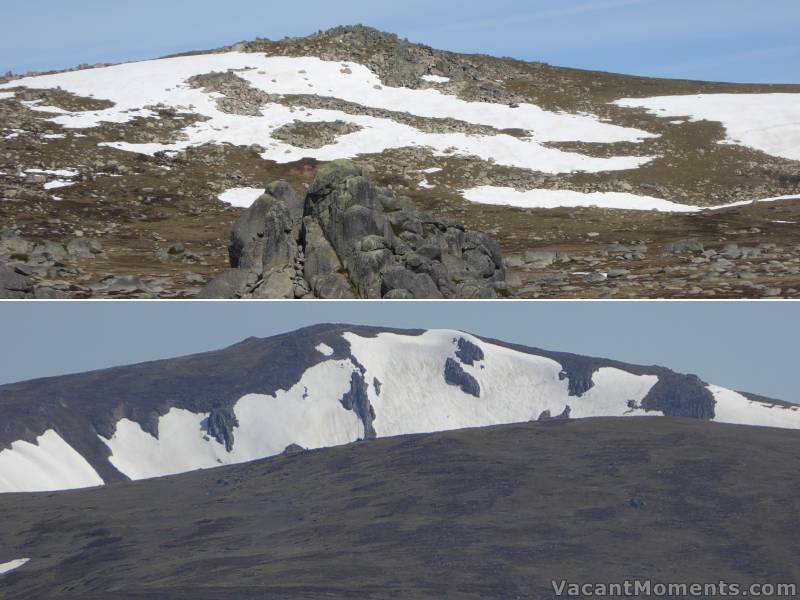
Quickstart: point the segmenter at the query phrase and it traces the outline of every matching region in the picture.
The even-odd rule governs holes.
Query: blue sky
[[[265,0],[27,0],[1,0],[0,13],[6,26],[0,39],[0,71],[59,69],[83,63],[110,62],[150,58],[178,51],[205,49],[259,36],[273,39],[306,34],[340,24],[362,23],[393,32],[412,40],[455,51],[488,53],[569,66],[655,76],[734,81],[800,83],[800,3],[796,0],[491,0],[405,0],[401,2],[354,0],[292,2]]]
[[[712,383],[800,403],[796,374],[798,340],[800,336],[800,302],[546,302],[282,302],[3,302],[0,312],[0,330],[10,343],[0,362],[0,383],[170,357],[221,348],[251,336],[264,337],[317,323],[332,322],[412,328],[452,328],[522,344],[643,364],[660,364],[681,372],[691,372]]]

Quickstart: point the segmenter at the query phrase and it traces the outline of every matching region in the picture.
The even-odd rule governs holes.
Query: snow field
[[[0,564],[0,575],[11,571],[18,568],[27,563],[31,559],[27,558],[20,558],[22,559],[17,559],[4,563]]]
[[[568,404],[573,416],[618,415],[628,414],[627,400],[632,399],[638,403],[657,381],[657,377],[632,375],[615,369],[602,369],[595,374],[595,387],[582,397],[569,397],[568,381],[559,379],[561,364],[544,357],[526,354],[484,342],[467,334],[450,330],[430,330],[419,336],[407,336],[383,332],[371,339],[348,333],[343,335],[350,344],[353,356],[366,368],[365,378],[370,385],[376,377],[381,383],[379,396],[371,384],[367,391],[377,416],[373,424],[378,436],[418,433],[527,421],[538,418],[542,411],[549,410],[553,416],[561,413]],[[480,346],[486,358],[475,365],[462,365],[463,369],[477,380],[480,386],[480,397],[476,398],[445,382],[443,375],[445,361],[449,357],[455,358],[455,340],[461,337]]]
[[[363,425],[355,412],[344,409],[339,400],[350,387],[351,374],[356,367],[348,360],[321,362],[306,371],[300,381],[288,390],[278,390],[275,395],[246,394],[233,407],[240,426],[233,428],[234,444],[231,452],[207,434],[205,424],[208,414],[173,408],[159,419],[157,438],[142,430],[138,423],[125,419],[118,422],[116,431],[111,439],[100,438],[112,452],[110,461],[119,470],[132,479],[148,478],[258,459],[278,454],[293,443],[309,449],[349,443],[363,437]]]
[[[595,158],[541,146],[542,141],[635,142],[654,136],[647,132],[606,123],[590,115],[550,112],[528,103],[515,108],[504,105],[465,101],[434,89],[419,90],[382,86],[378,77],[363,65],[325,61],[312,57],[269,57],[264,55],[231,52],[164,59],[20,79],[2,87],[61,88],[80,96],[102,98],[115,102],[114,107],[100,111],[64,112],[50,120],[68,128],[90,128],[105,122],[125,123],[138,116],[157,116],[149,107],[160,105],[209,117],[208,121],[194,124],[182,130],[188,139],[172,144],[129,144],[121,142],[106,144],[122,150],[151,154],[160,151],[177,151],[203,143],[260,144],[267,147],[263,158],[287,163],[307,157],[325,161],[406,146],[428,147],[441,156],[453,147],[458,155],[472,155],[501,164],[553,173],[578,170],[591,171],[630,169],[649,161],[652,157],[631,157]],[[374,108],[380,108],[430,118],[454,118],[501,129],[516,128],[530,131],[530,140],[506,135],[482,136],[425,133],[389,119],[350,114],[333,110],[297,110],[275,103],[265,106],[260,117],[242,116],[219,112],[215,101],[220,95],[191,88],[184,82],[194,75],[232,70],[256,88],[272,94],[311,94],[332,97]],[[339,137],[336,142],[319,149],[300,149],[275,140],[269,143],[272,131],[299,118],[305,121],[342,120],[360,125],[362,130]],[[346,66],[352,73],[342,73]]]
[[[709,385],[708,389],[712,392],[716,401],[714,421],[728,423],[795,429],[800,429],[800,406],[787,407],[776,405],[775,406],[752,400],[734,391],[714,385]]]
[[[641,99],[626,98],[613,102],[620,107],[643,108],[652,114],[663,117],[687,117],[692,121],[704,120],[721,122],[727,132],[725,143],[743,145],[779,157],[800,161],[800,94],[782,93],[767,94],[708,94],[653,97]]]
[[[46,491],[89,487],[103,485],[103,480],[85,459],[59,436],[57,432],[50,429],[37,438],[36,444],[20,440],[12,443],[11,448],[0,451],[0,493]]]
[[[264,194],[264,188],[233,188],[227,190],[218,196],[219,200],[235,207],[245,208],[249,208],[260,196]]]
[[[468,201],[482,204],[501,205],[525,208],[592,207],[626,210],[652,210],[662,212],[689,213],[698,213],[705,210],[716,210],[751,204],[752,200],[739,201],[711,207],[704,207],[680,204],[654,197],[618,192],[597,192],[587,193],[570,190],[537,189],[521,191],[509,187],[487,186],[479,186],[462,191],[462,196]],[[768,202],[800,199],[796,194],[755,200],[759,202]]]

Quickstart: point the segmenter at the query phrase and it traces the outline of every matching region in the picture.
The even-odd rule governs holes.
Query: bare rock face
[[[462,224],[439,220],[417,211],[411,199],[396,197],[368,181],[361,167],[349,160],[332,161],[321,168],[303,200],[284,182],[274,182],[251,207],[242,213],[233,230],[229,250],[231,270],[252,273],[255,279],[226,272],[211,281],[201,293],[201,297],[320,298],[492,298],[505,289],[503,261],[498,243],[484,233],[467,231]]]

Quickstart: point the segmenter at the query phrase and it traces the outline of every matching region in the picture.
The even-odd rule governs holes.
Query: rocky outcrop
[[[568,405],[566,405],[562,412],[558,415],[554,416],[551,415],[551,411],[548,409],[542,411],[536,420],[539,421],[567,420],[570,418],[571,411],[571,407]]]
[[[455,354],[463,364],[472,365],[477,361],[480,361],[484,359],[484,354],[481,348],[464,338],[459,338],[457,341],[457,349]]]
[[[459,387],[465,393],[476,397],[480,397],[480,386],[477,380],[471,375],[465,372],[460,364],[452,358],[447,358],[444,369],[444,378],[447,383]]]
[[[227,408],[214,408],[210,412],[206,420],[206,429],[209,436],[212,437],[225,446],[227,453],[232,451],[234,443],[234,436],[233,429],[239,426],[239,422],[232,410]]]
[[[649,411],[655,410],[662,411],[665,416],[686,417],[709,420],[715,418],[715,407],[716,401],[704,382],[695,375],[687,374],[679,374],[668,371],[660,375],[657,383],[652,387],[641,403],[641,407]]]
[[[229,250],[231,270],[222,273],[201,291],[200,297],[315,298],[492,298],[505,289],[505,272],[498,242],[483,233],[465,230],[463,225],[438,219],[418,212],[410,199],[396,196],[370,183],[361,167],[350,161],[334,161],[321,168],[303,200],[284,181],[271,184],[253,206],[243,212],[233,229]]]
[[[354,411],[363,423],[365,439],[375,439],[377,436],[373,424],[375,417],[375,413],[368,397],[367,385],[365,381],[362,373],[353,371],[351,378],[351,388],[342,397],[340,401],[342,405],[345,409]]]

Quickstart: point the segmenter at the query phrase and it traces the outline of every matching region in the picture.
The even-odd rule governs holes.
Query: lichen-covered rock
[[[245,210],[237,221],[232,232],[229,250],[230,262],[232,267],[260,272],[292,263],[297,255],[297,240],[302,219],[303,201],[286,182],[279,181],[271,184],[249,209]]]
[[[368,181],[361,166],[346,160],[336,160],[320,168],[304,199],[300,198],[286,182],[274,182],[253,205],[242,213],[234,228],[229,249],[231,267],[255,273],[259,282],[250,289],[234,290],[236,297],[290,298],[295,297],[342,298],[492,298],[505,289],[503,262],[498,244],[486,234],[465,230],[462,224],[443,221],[417,212],[411,199],[397,197]],[[221,283],[210,282],[203,291],[203,297],[223,291],[231,294],[233,281],[228,273]]]

